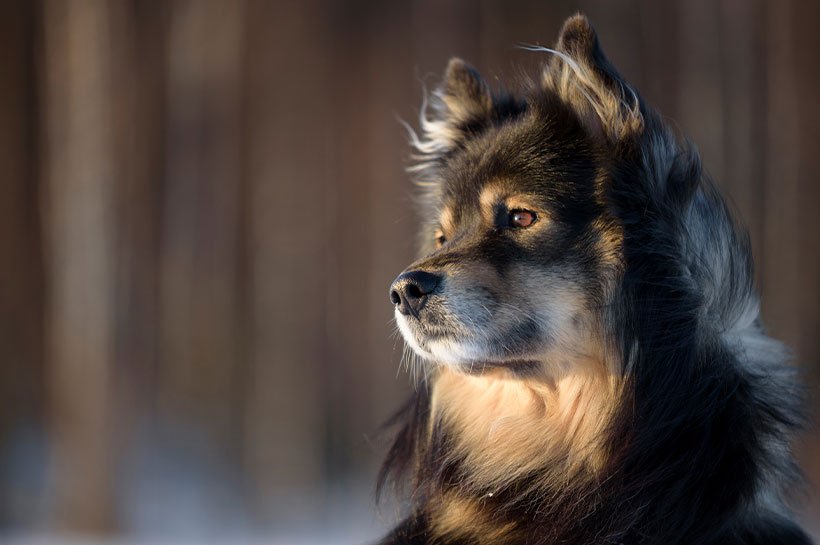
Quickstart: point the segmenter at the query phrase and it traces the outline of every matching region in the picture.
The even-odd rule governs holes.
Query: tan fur
[[[486,224],[492,225],[494,221],[494,208],[498,203],[502,203],[507,191],[501,183],[489,183],[482,188],[479,198],[481,208],[481,212]]]
[[[449,207],[445,207],[441,210],[440,217],[440,226],[442,231],[445,236],[450,236],[450,234],[454,232],[455,228],[455,224],[454,217],[452,211]]]
[[[436,509],[432,509],[432,527],[435,535],[468,538],[472,538],[481,543],[498,543],[516,527],[513,523],[499,524],[494,520],[490,509],[479,501],[469,499],[453,494],[446,494],[440,498]]]
[[[603,434],[618,398],[620,382],[616,375],[608,372],[602,361],[588,355],[566,354],[553,354],[551,360],[544,362],[540,374],[532,378],[523,378],[505,370],[494,370],[481,375],[469,375],[445,368],[440,371],[433,386],[433,420],[443,422],[454,430],[458,451],[466,455],[465,464],[475,485],[500,488],[517,478],[537,470],[544,476],[547,483],[556,472],[564,474],[586,474],[592,477],[605,461],[601,450]]]
[[[561,60],[556,66],[543,72],[542,81],[545,87],[553,91],[578,112],[592,134],[600,134],[613,141],[619,141],[631,135],[639,134],[643,131],[644,120],[639,108],[639,102],[635,93],[632,89],[621,83],[617,83],[617,90],[602,84],[600,77],[593,68],[582,58],[575,60],[564,52],[543,48],[557,56]]]
[[[620,269],[623,263],[623,232],[622,228],[613,226],[598,218],[591,227],[599,234],[598,242],[599,254],[602,258],[603,264],[615,270]]]

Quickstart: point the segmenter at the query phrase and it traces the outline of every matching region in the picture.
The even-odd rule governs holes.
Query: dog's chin
[[[482,374],[499,370],[507,370],[516,373],[531,373],[541,366],[540,359],[525,354],[517,355],[508,354],[503,356],[492,353],[490,349],[480,342],[460,339],[455,336],[444,333],[426,334],[420,331],[418,327],[410,324],[406,318],[402,317],[396,321],[407,344],[417,356],[433,365],[439,365],[468,374]]]
[[[434,361],[438,364],[456,371],[472,375],[479,375],[504,370],[517,374],[531,374],[537,371],[541,366],[541,362],[533,357],[522,356],[501,358],[497,355],[485,352],[472,345],[462,346],[457,343],[444,343],[433,341],[431,348]]]

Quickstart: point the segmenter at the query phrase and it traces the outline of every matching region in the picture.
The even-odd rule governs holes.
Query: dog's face
[[[535,105],[499,126],[491,127],[443,161],[439,174],[440,194],[431,207],[433,220],[425,231],[434,251],[410,266],[393,284],[391,291],[397,321],[406,340],[419,355],[441,363],[478,370],[499,365],[520,367],[543,360],[550,350],[576,344],[578,333],[588,329],[594,309],[602,303],[607,265],[612,256],[605,243],[607,224],[595,196],[598,169],[596,149],[579,123],[564,106],[545,97],[543,103]]]
[[[558,62],[546,69],[543,82],[532,87],[522,98],[493,96],[477,72],[459,60],[451,61],[439,92],[438,118],[423,121],[427,140],[416,144],[427,155],[421,169],[429,186],[424,234],[426,255],[407,268],[389,289],[397,323],[407,343],[422,358],[475,373],[495,367],[523,370],[546,361],[554,352],[583,351],[597,332],[601,309],[607,304],[609,287],[621,263],[621,231],[606,210],[605,195],[611,147],[634,120],[625,118],[635,113],[625,106],[618,80],[601,68],[595,36],[582,32],[562,37]],[[591,91],[566,80],[580,75],[599,86]],[[589,97],[612,92],[611,104],[598,105]],[[615,112],[598,109],[614,106]]]
[[[596,322],[607,297],[607,286],[619,261],[619,231],[607,215],[601,192],[606,182],[606,152],[577,112],[557,95],[544,89],[530,92],[525,101],[491,99],[475,71],[456,60],[449,66],[443,95],[450,105],[472,112],[470,130],[436,161],[434,189],[428,201],[430,220],[425,232],[430,253],[407,268],[390,287],[396,320],[407,343],[423,358],[473,372],[500,366],[522,370],[545,361],[554,351],[581,350],[595,334]],[[475,121],[482,104],[470,104],[471,98],[486,102],[485,121]]]

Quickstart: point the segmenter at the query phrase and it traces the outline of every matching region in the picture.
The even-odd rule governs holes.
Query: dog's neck
[[[617,401],[619,379],[608,372],[600,362],[585,358],[544,364],[539,373],[522,377],[510,370],[496,369],[480,375],[471,375],[444,368],[440,371],[433,384],[431,414],[433,422],[441,424],[453,434],[454,447],[464,454],[466,468],[479,480],[489,486],[505,486],[512,479],[545,468],[563,467],[568,472],[582,465],[590,470],[601,466],[600,449],[605,429]]]
[[[547,491],[556,484],[594,480],[605,464],[604,445],[607,426],[616,407],[620,388],[620,379],[597,358],[575,355],[546,360],[539,369],[524,376],[507,369],[496,369],[477,376],[442,367],[435,378],[432,389],[431,428],[447,434],[450,456],[458,459],[461,482],[438,495],[435,524],[441,532],[452,532],[465,518],[467,512],[473,521],[481,521],[481,505],[497,493],[524,485],[528,492]]]

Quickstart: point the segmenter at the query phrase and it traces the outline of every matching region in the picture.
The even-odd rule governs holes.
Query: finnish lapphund
[[[566,21],[554,49],[540,48],[548,61],[540,75],[513,92],[491,89],[476,70],[458,58],[450,61],[442,82],[422,111],[420,133],[410,132],[423,211],[421,257],[397,277],[389,291],[398,327],[421,375],[411,401],[391,420],[396,434],[380,476],[380,489],[395,484],[407,507],[406,517],[383,539],[382,544],[658,544],[810,544],[788,510],[783,496],[799,482],[789,443],[801,423],[800,392],[784,346],[766,335],[760,321],[748,238],[702,168],[697,152],[674,133],[608,62],[587,19],[579,14]]]

